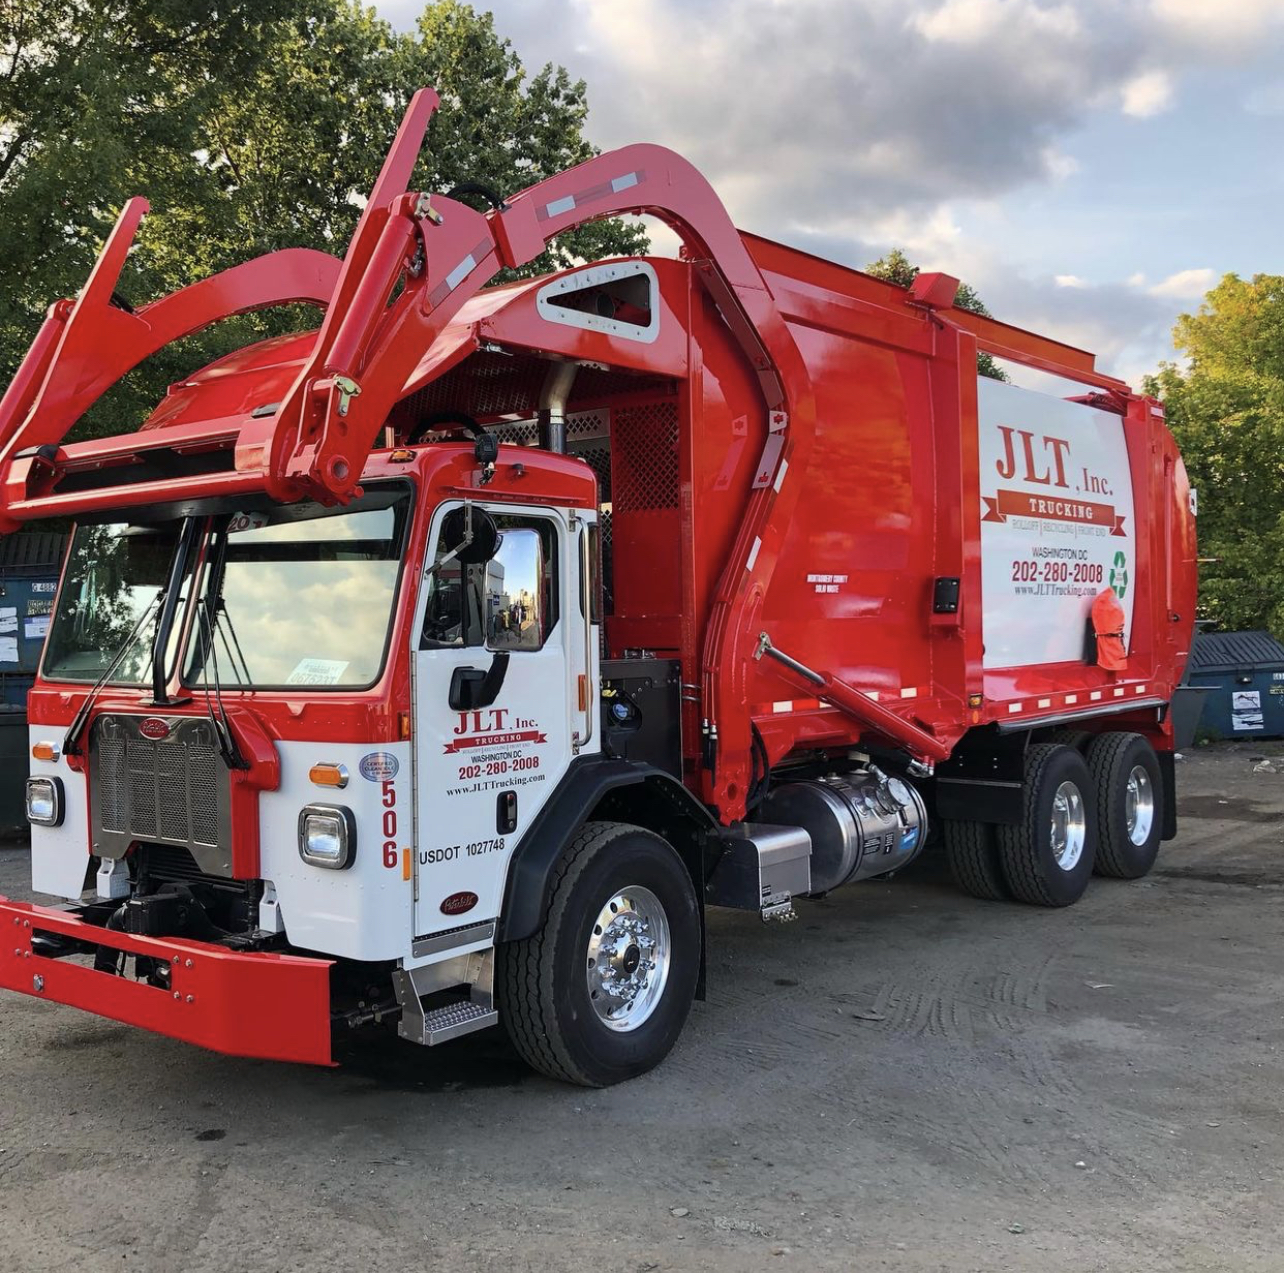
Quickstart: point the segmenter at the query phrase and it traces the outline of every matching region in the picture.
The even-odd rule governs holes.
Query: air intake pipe
[[[543,384],[538,415],[539,447],[557,453],[566,453],[566,408],[578,368],[574,362],[553,362]]]

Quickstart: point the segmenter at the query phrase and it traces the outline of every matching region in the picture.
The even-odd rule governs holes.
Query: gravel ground
[[[864,883],[805,907],[796,925],[765,928],[749,917],[715,913],[710,926],[709,990],[670,1061],[649,1076],[610,1091],[577,1091],[529,1074],[495,1032],[429,1051],[395,1042],[349,1049],[340,1069],[310,1069],[227,1059],[23,996],[0,994],[0,1267],[44,1269],[846,1269],[1279,1269],[1284,1260],[1284,877],[1284,756],[1267,772],[1253,758],[1284,747],[1230,744],[1190,754],[1180,765],[1182,832],[1144,883],[1096,880],[1079,906],[1060,912],[974,901],[956,894],[931,861],[890,883]],[[26,850],[0,850],[0,893],[26,897]]]

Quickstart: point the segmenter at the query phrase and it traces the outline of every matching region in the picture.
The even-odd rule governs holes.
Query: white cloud
[[[1216,283],[1216,273],[1213,269],[1205,267],[1182,270],[1172,274],[1160,282],[1151,286],[1148,290],[1151,296],[1180,299],[1199,299]]]
[[[1159,35],[1171,37],[1207,54],[1213,52],[1232,54],[1246,50],[1269,35],[1272,28],[1284,22],[1284,8],[1277,0],[1152,0],[1151,14]]]
[[[1146,276],[1144,272],[1138,271],[1129,276],[1126,281],[1129,286],[1136,287],[1143,287],[1146,282]]]
[[[1024,24],[1029,30],[1050,39],[1073,37],[1079,33],[1079,20],[1070,4],[1044,8],[1024,0],[946,0],[931,12],[917,14],[911,20],[912,25],[929,39],[964,45],[976,45],[999,38],[1010,37],[1015,24]]]
[[[1057,287],[1064,288],[1084,288],[1089,285],[1081,278],[1073,274],[1059,274],[1054,277],[1054,281]]]
[[[1042,158],[1044,169],[1047,175],[1054,180],[1061,181],[1065,180],[1079,172],[1081,165],[1077,159],[1050,145],[1044,148],[1042,152]]]
[[[1156,115],[1172,106],[1174,90],[1171,76],[1164,70],[1147,70],[1124,82],[1121,89],[1122,110],[1127,115],[1144,118]]]

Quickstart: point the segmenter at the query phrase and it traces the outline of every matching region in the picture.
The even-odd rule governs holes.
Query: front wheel
[[[533,936],[498,948],[496,987],[501,1017],[519,1053],[536,1069],[555,1079],[601,1088],[644,1073],[664,1059],[682,1030],[694,996],[700,961],[701,930],[697,897],[688,871],[669,843],[640,827],[617,823],[587,823],[564,852],[555,871],[544,924]]]

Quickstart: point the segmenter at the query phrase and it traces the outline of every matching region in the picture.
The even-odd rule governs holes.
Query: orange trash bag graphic
[[[1097,645],[1097,662],[1100,667],[1114,671],[1124,670],[1127,666],[1127,653],[1123,642],[1125,619],[1125,613],[1113,588],[1107,585],[1094,599],[1091,610],[1091,618]]]

